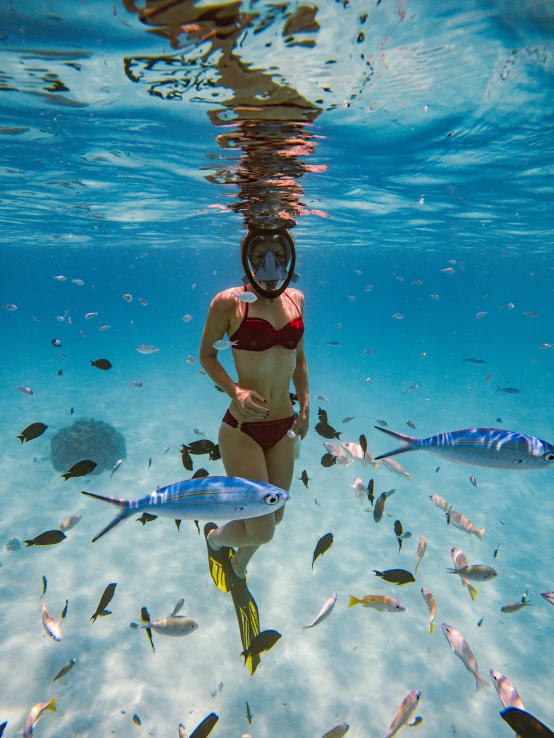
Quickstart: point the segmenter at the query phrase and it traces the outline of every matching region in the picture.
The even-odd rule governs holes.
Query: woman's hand
[[[269,409],[263,406],[267,401],[255,391],[247,389],[243,389],[237,386],[235,390],[233,398],[243,414],[253,421],[263,420],[269,415]]]
[[[307,434],[309,427],[309,410],[305,410],[301,409],[299,413],[292,426],[293,432],[297,435],[303,440]]]

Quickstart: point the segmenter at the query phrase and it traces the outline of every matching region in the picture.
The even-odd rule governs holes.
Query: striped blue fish
[[[453,462],[503,470],[535,470],[544,469],[554,466],[554,446],[535,437],[502,429],[478,428],[455,431],[419,439],[378,426],[373,427],[400,440],[405,446],[375,457],[376,461],[410,451],[425,450]]]
[[[285,490],[263,482],[236,477],[218,476],[209,476],[184,481],[162,488],[139,500],[127,500],[99,495],[84,491],[81,493],[119,507],[119,513],[108,526],[93,538],[94,542],[131,516],[147,511],[151,514],[177,519],[204,520],[220,520],[247,519],[262,516],[278,510],[291,498]]]

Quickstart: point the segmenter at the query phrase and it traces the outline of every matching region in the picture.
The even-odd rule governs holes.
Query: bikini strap
[[[247,319],[248,317],[248,312],[249,306],[248,302],[245,302],[245,312],[243,320]],[[247,292],[247,285],[244,285],[243,291],[246,292]]]
[[[298,306],[294,300],[289,296],[285,290],[285,293],[284,293],[293,304],[297,310],[299,314],[299,317],[303,317],[301,315],[301,312]]]

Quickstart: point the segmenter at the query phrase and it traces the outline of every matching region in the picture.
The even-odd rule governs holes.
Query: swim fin
[[[260,633],[259,614],[257,605],[247,586],[246,581],[236,576],[232,581],[231,593],[237,617],[243,650],[244,652],[248,650],[253,639]],[[248,667],[251,676],[253,675],[261,661],[260,655],[256,654],[245,658],[245,663]]]
[[[234,579],[238,579],[231,565],[231,559],[236,553],[234,549],[222,546],[218,551],[211,548],[208,542],[207,537],[210,531],[218,528],[214,522],[205,523],[204,529],[204,533],[206,540],[210,573],[215,584],[222,592],[226,593],[230,591]]]

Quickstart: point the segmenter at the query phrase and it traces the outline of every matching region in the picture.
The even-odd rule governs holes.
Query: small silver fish
[[[504,707],[515,707],[522,710],[526,710],[516,690],[511,682],[503,675],[499,672],[494,670],[490,670],[490,674],[500,700]]]
[[[74,279],[70,281],[73,283],[79,286],[83,286],[85,284],[83,280],[79,279]]]
[[[213,346],[216,350],[221,351],[226,350],[236,345],[237,345],[238,341],[232,341],[224,339],[221,339],[214,342]]]
[[[345,424],[350,422],[355,419],[355,416],[348,416],[342,420],[342,423]]]
[[[98,312],[90,312],[86,314],[85,315],[85,319],[89,320],[97,316],[98,314]]]
[[[61,628],[58,622],[54,620],[54,619],[47,610],[46,601],[44,601],[42,611],[42,622],[46,633],[54,640],[58,642],[62,640],[62,635]]]
[[[256,302],[258,298],[253,292],[247,291],[242,291],[239,293],[234,295],[236,299],[242,302],[247,303],[252,303]]]
[[[54,276],[53,278],[59,281],[66,281],[67,279],[65,276],[61,275],[56,275],[58,276]]]
[[[131,623],[130,626],[133,630],[145,628],[150,629],[161,635],[173,637],[179,637],[188,635],[193,632],[198,628],[198,624],[190,618],[178,615],[172,615],[168,617],[160,618],[150,621],[143,621],[139,624]]]
[[[399,462],[394,459],[388,458],[384,458],[380,461],[385,467],[397,475],[407,477],[409,480],[413,479],[413,474],[407,472],[403,466]],[[378,461],[373,464],[375,469],[378,465]]]
[[[77,525],[82,518],[82,516],[77,514],[71,516],[67,519],[60,525],[58,529],[63,532],[70,530]]]
[[[110,478],[113,477],[114,473],[119,469],[123,461],[122,459],[119,459],[116,463],[111,471]]]
[[[3,305],[2,308],[7,311],[15,311],[19,308],[14,304],[5,304],[7,305]]]
[[[449,523],[455,527],[468,533],[477,536],[482,542],[485,529],[476,529],[473,523],[465,516],[452,508],[448,509]]]
[[[349,729],[349,725],[343,722],[341,722],[332,728],[324,734],[321,738],[342,738],[347,733]]]
[[[477,581],[489,581],[497,577],[498,573],[493,568],[486,565],[473,565],[471,566],[458,567],[454,569],[447,569],[448,573],[456,574],[467,579]]]
[[[436,603],[434,597],[430,591],[430,590],[422,587],[421,592],[423,597],[428,607],[430,615],[429,629],[429,633],[432,634],[434,630],[434,621],[436,614]]]
[[[316,505],[317,504],[319,506],[321,506],[319,502],[317,497],[314,497],[314,501]]]
[[[416,562],[415,571],[417,572],[418,566],[425,554],[427,546],[427,541],[426,537],[422,536],[419,540],[416,556]]]
[[[137,351],[142,354],[150,354],[158,352],[160,349],[153,346],[149,344],[141,344],[137,347]]]
[[[437,506],[446,512],[450,511],[450,506],[445,499],[438,495],[434,494],[429,496],[429,499]]]
[[[531,603],[527,600],[527,591],[519,601],[511,602],[506,604],[501,607],[501,612],[507,614],[512,614],[519,611],[525,607],[530,606]]]
[[[25,387],[23,386],[21,387],[16,387],[17,390],[28,396],[33,396],[34,394],[33,390],[29,387]]]
[[[474,677],[476,681],[476,691],[483,687],[488,687],[490,686],[483,677],[479,674],[478,664],[474,655],[469,645],[461,633],[446,623],[442,623],[442,629],[448,642],[453,652],[462,662],[466,668]]]
[[[328,399],[323,395],[319,394],[315,396],[315,400],[316,399],[319,401],[328,403]]]
[[[52,683],[62,678],[72,669],[76,662],[76,659],[72,659],[66,664],[65,664],[52,680]]]
[[[464,553],[459,548],[452,547],[450,550],[451,555],[455,568],[463,568],[468,566],[468,563]],[[479,591],[470,583],[470,582],[467,578],[461,577],[461,579],[463,586],[467,587],[473,602]]]
[[[205,437],[205,433],[200,430],[196,428],[195,428],[193,432],[197,435],[203,437]]]
[[[397,711],[385,738],[393,738],[401,728],[409,723],[419,703],[421,695],[420,691],[412,690],[402,702]]]
[[[472,473],[469,477],[469,479],[472,485],[477,489],[478,487],[477,481],[474,475]]]
[[[303,627],[302,630],[310,629],[314,627],[322,622],[330,615],[335,605],[337,598],[337,594],[331,594],[322,607],[315,619],[308,625]]]
[[[131,294],[127,293],[126,292],[123,296],[123,299],[127,302],[129,303],[132,302],[133,298]]]
[[[136,380],[128,382],[130,383],[128,384],[135,389],[142,389],[143,387],[143,383],[140,381]]]

